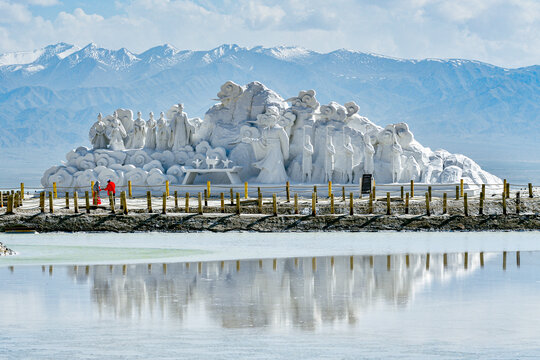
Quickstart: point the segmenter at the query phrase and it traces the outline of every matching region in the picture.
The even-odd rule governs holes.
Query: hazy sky
[[[502,66],[513,67],[540,64],[540,0],[534,0],[278,0],[274,1],[258,0],[38,0],[0,0],[0,52],[29,50],[61,41],[83,46],[90,42],[112,49],[125,47],[136,53],[160,44],[169,43],[180,49],[210,49],[227,42],[249,47],[259,45],[267,46],[286,45],[300,46],[323,52],[344,48],[405,58],[463,58],[479,60]]]

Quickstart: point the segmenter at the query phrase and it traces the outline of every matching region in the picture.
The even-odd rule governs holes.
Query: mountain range
[[[353,100],[360,105],[360,114],[383,126],[390,123],[407,122],[416,137],[423,145],[465,154],[480,162],[484,160],[537,161],[540,155],[537,139],[540,134],[540,66],[509,69],[471,60],[453,59],[401,59],[342,49],[327,53],[321,53],[298,47],[248,48],[232,45],[223,45],[208,51],[179,50],[170,45],[157,46],[136,55],[126,49],[112,50],[101,48],[92,43],[82,48],[62,42],[35,51],[0,54],[0,146],[7,162],[21,158],[41,172],[51,163],[57,163],[73,146],[88,145],[87,133],[98,112],[108,114],[121,107],[143,112],[144,119],[151,110],[156,114],[179,102],[183,102],[189,117],[202,116],[213,105],[220,86],[228,79],[242,85],[258,80],[285,98],[297,95],[300,90],[315,89],[320,103],[325,104],[333,100],[342,103]],[[47,153],[47,165],[34,154]]]

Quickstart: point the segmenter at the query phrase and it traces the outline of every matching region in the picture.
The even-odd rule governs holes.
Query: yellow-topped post
[[[211,182],[209,181],[207,181],[207,196],[210,197],[211,193]]]
[[[244,185],[245,195],[245,199],[249,198],[248,197],[248,182],[245,182]]]
[[[411,180],[410,183],[410,197],[413,198],[414,196],[414,180]]]
[[[132,184],[131,180],[128,180],[128,194],[129,198],[132,198]]]
[[[460,179],[460,196],[463,197],[464,195],[464,180],[462,179]]]
[[[328,181],[328,197],[330,198],[332,194],[332,181]]]
[[[166,198],[167,196],[168,198],[170,194],[169,187],[169,180],[166,180],[165,187]]]
[[[24,200],[24,184],[22,181],[20,184],[21,200]]]
[[[57,199],[57,187],[56,182],[53,182],[53,191],[54,199]]]

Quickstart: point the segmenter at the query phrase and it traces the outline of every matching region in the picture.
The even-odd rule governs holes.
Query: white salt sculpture
[[[90,129],[89,138],[92,148],[80,147],[68,153],[64,164],[47,169],[42,178],[43,186],[50,187],[54,181],[60,187],[87,186],[91,181],[115,179],[118,186],[124,186],[129,181],[140,187],[163,184],[168,180],[172,185],[184,182],[186,172],[193,168],[201,170],[198,182],[227,180],[230,164],[234,162],[235,181],[283,184],[287,181],[295,183],[322,183],[327,181],[358,184],[363,174],[372,174],[378,183],[407,183],[411,180],[424,183],[457,183],[462,177],[467,184],[500,184],[501,180],[481,169],[474,161],[460,154],[451,154],[444,150],[433,151],[417,142],[406,123],[390,124],[383,128],[358,114],[359,106],[352,101],[342,105],[335,102],[320,106],[314,90],[300,91],[297,95],[286,100],[259,82],[253,82],[243,87],[229,80],[221,88],[217,95],[219,103],[211,107],[202,119],[188,117],[181,104],[173,106],[156,121],[152,112],[146,122],[137,113],[137,119],[133,121],[133,112],[128,109],[118,109],[111,115],[104,117],[100,114]]]

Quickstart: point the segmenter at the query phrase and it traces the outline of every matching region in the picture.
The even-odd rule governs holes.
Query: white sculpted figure
[[[325,177],[325,182],[331,181],[334,169],[334,159],[336,152],[335,147],[332,141],[332,136],[330,135],[330,131],[331,127],[328,127],[327,130],[326,140],[325,157],[324,171]]]
[[[244,90],[241,86],[231,81],[227,81],[226,83],[221,86],[220,90],[217,95],[219,99],[213,99],[216,100],[221,101],[222,107],[229,108],[232,102],[242,94]]]
[[[170,125],[171,130],[171,134],[169,140],[169,147],[174,151],[179,151],[187,145],[191,145],[191,137],[194,131],[193,127],[190,123],[188,119],[187,115],[183,110],[183,104],[179,104],[172,107],[168,113],[171,120]]]
[[[89,139],[93,146],[93,149],[106,149],[109,142],[109,140],[106,135],[106,125],[103,121],[101,112],[100,114],[99,112],[96,123],[93,124],[89,132]]]
[[[277,124],[279,117],[279,112],[274,107],[269,107],[264,114],[257,115],[257,124],[261,128],[261,137],[257,139],[249,138],[243,138],[242,141],[250,144],[251,142],[257,162],[252,165],[261,170],[256,180],[261,183],[283,183],[287,181],[287,175],[285,169],[285,162],[289,156],[289,139],[286,132],[281,126]]]
[[[111,120],[106,134],[109,139],[110,143],[109,144],[109,148],[115,151],[121,150],[125,150],[124,140],[127,136],[126,130],[124,128],[122,122],[118,118],[118,113],[115,111],[113,115],[113,119]]]
[[[313,145],[312,146],[310,135],[305,134],[304,139],[303,154],[302,161],[302,182],[311,182],[312,162],[312,156],[314,152]]]
[[[371,138],[370,134],[365,134],[364,137],[365,148],[364,151],[364,174],[373,174],[374,172],[374,157],[375,151],[374,147],[371,142]]]
[[[140,149],[144,147],[146,138],[146,131],[147,133],[146,125],[145,121],[141,119],[141,114],[140,110],[137,114],[137,118],[134,123],[133,128],[133,133],[132,137],[131,148],[138,149]]]
[[[145,148],[154,150],[156,147],[156,130],[157,122],[155,121],[153,112],[149,112],[149,119],[146,124],[146,131]]]
[[[394,183],[399,180],[402,168],[401,167],[401,161],[402,149],[397,140],[393,125],[388,125],[382,132],[378,134],[378,139],[375,156],[377,163],[377,167],[375,173],[383,182],[390,182]],[[387,176],[389,172],[391,176]]]
[[[197,158],[198,159],[196,159],[193,161],[192,162],[195,166],[196,169],[199,169],[201,164],[202,164],[202,160]]]
[[[122,125],[127,135],[124,138],[124,144],[125,148],[132,148],[133,129],[134,123],[132,110],[120,108],[116,110],[116,114]]]
[[[351,142],[351,137],[347,135],[347,136],[344,135],[345,139],[343,147],[345,160],[345,172],[344,181],[347,183],[351,183],[353,180],[353,162],[354,150],[353,146]]]
[[[160,117],[157,122],[156,131],[156,151],[163,151],[169,149],[169,145],[170,131],[166,121],[164,117],[164,112],[160,112]]]
[[[207,168],[210,169],[215,169],[216,166],[219,162],[220,161],[218,157],[216,156],[215,158],[211,158],[207,156],[205,162],[206,160]]]
[[[221,160],[223,164],[224,168],[229,168],[229,165],[234,161],[227,159],[223,160]]]

